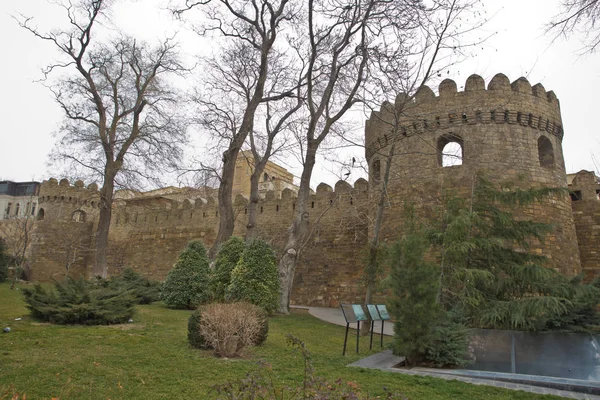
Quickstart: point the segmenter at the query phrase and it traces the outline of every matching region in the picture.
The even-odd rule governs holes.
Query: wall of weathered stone
[[[597,181],[593,172],[581,171],[576,175],[570,188],[571,192],[578,192],[578,199],[572,202],[573,215],[577,233],[577,237],[580,251],[582,270],[585,274],[586,281],[590,281],[600,276],[600,185]]]
[[[553,225],[554,229],[546,238],[544,243],[534,244],[534,250],[548,257],[548,265],[569,275],[580,272],[580,259],[567,184],[561,143],[563,135],[559,104],[553,92],[546,92],[540,83],[532,88],[525,78],[520,78],[511,84],[506,76],[498,74],[490,82],[486,90],[484,79],[476,75],[469,77],[464,86],[464,91],[458,92],[455,81],[445,80],[440,84],[438,97],[426,86],[411,100],[400,94],[394,104],[385,103],[379,112],[373,112],[366,126],[366,154],[370,169],[370,186],[374,192],[381,188],[381,180],[374,176],[374,163],[380,163],[381,175],[385,169],[385,160],[394,142],[396,147],[392,158],[391,177],[387,190],[390,195],[389,205],[384,216],[383,238],[395,238],[402,223],[402,210],[406,201],[414,203],[421,217],[431,218],[440,214],[442,194],[449,189],[469,196],[476,173],[483,172],[493,181],[516,181],[520,187],[556,187],[565,188],[564,194],[554,196],[543,202],[522,209],[517,215]],[[449,141],[462,143],[462,165],[442,167],[440,153],[444,144]],[[553,159],[549,165],[541,166],[538,141],[551,142]]]
[[[494,181],[513,179],[523,187],[567,187],[562,148],[563,132],[558,99],[539,84],[532,87],[523,77],[512,83],[500,73],[486,87],[482,77],[470,76],[460,93],[455,82],[448,80],[441,83],[437,97],[429,88],[422,89],[412,100],[399,95],[394,104],[386,103],[379,112],[374,112],[366,125],[366,155],[370,168],[369,183],[361,178],[352,186],[341,180],[333,188],[325,184],[319,185],[311,199],[309,218],[311,233],[296,270],[292,303],[335,307],[341,302],[361,301],[364,293],[362,278],[363,254],[371,234],[376,200],[379,194],[386,156],[395,140],[396,148],[392,161],[381,241],[394,241],[401,233],[404,202],[410,200],[421,217],[434,218],[441,212],[441,196],[448,189],[467,196],[471,193],[474,174],[482,170]],[[109,274],[117,273],[125,266],[129,266],[155,279],[163,279],[171,268],[178,254],[191,239],[200,239],[208,246],[213,243],[218,225],[218,209],[213,199],[191,199],[180,202],[159,196],[119,201],[114,207],[109,242]],[[600,272],[600,201],[594,200],[597,186],[591,173],[581,173],[572,183],[584,193],[583,201],[572,203],[565,189],[565,195],[556,195],[545,202],[522,209],[518,216],[553,224],[554,230],[543,243],[533,243],[534,250],[549,257],[549,266],[567,274],[579,273],[582,268],[591,278]],[[72,187],[68,181],[51,179],[40,186],[40,204],[44,218],[36,223],[36,241],[32,247],[34,279],[45,280],[64,276],[64,256],[61,251],[60,231],[75,232],[92,248],[98,213],[98,194],[96,185],[85,186],[79,180]],[[286,189],[278,196],[271,191],[258,204],[258,234],[279,249],[283,247],[295,208],[294,193]],[[440,167],[440,146],[450,139],[462,143],[462,166]],[[236,220],[235,234],[243,236],[245,232],[247,202],[241,195],[235,198]],[[90,275],[94,258],[91,252],[76,263],[72,271],[74,275]],[[540,157],[540,141],[549,143],[553,159],[548,162],[547,151]],[[379,180],[375,175],[375,161],[379,162]]]

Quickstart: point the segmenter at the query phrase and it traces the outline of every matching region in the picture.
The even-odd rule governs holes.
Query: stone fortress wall
[[[369,166],[369,182],[361,178],[352,185],[339,180],[334,187],[321,183],[312,196],[309,217],[312,231],[296,272],[292,301],[296,304],[331,306],[337,307],[340,302],[360,301],[364,293],[361,279],[363,253],[371,233],[373,216],[388,153],[395,142],[382,235],[384,242],[399,237],[404,201],[412,201],[421,217],[429,217],[438,214],[442,194],[447,187],[469,195],[475,172],[483,170],[492,180],[521,179],[521,186],[568,187],[561,145],[563,134],[559,103],[553,92],[546,92],[540,83],[532,87],[523,77],[512,83],[500,73],[491,80],[486,89],[484,79],[475,75],[468,78],[462,92],[452,80],[442,81],[437,97],[430,88],[424,88],[407,102],[400,94],[394,104],[385,103],[378,112],[374,112],[366,125],[366,155]],[[189,240],[200,239],[208,246],[213,243],[218,225],[218,208],[213,197],[199,195],[188,189],[184,197],[161,195],[120,199],[115,205],[110,232],[109,275],[128,265],[154,279],[164,279],[179,253]],[[583,201],[572,201],[567,192],[523,210],[522,216],[553,224],[555,228],[544,243],[534,243],[534,250],[549,257],[549,266],[567,274],[585,271],[590,277],[600,272],[600,202],[597,197],[600,187],[593,173],[582,171],[573,178],[572,186],[583,193]],[[98,186],[51,179],[42,183],[39,195],[40,219],[32,252],[34,279],[46,280],[64,277],[64,258],[59,249],[61,232],[79,232],[92,249],[98,211]],[[260,236],[270,241],[277,248],[283,247],[295,208],[295,194],[292,189],[268,191],[258,204],[258,227]],[[458,143],[462,150],[462,164],[443,168],[440,153],[448,142]],[[239,194],[235,199],[236,225],[235,234],[244,236],[248,200]],[[92,269],[93,255],[90,251],[72,270],[74,274],[87,275]]]

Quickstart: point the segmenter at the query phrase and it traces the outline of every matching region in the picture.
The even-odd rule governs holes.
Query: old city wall
[[[293,303],[329,306],[336,306],[341,301],[357,301],[362,297],[361,268],[362,252],[367,242],[368,232],[368,183],[360,178],[353,186],[343,181],[338,182],[334,189],[324,183],[318,186],[315,194],[311,196],[311,207],[308,217],[313,231],[296,271],[293,299]],[[213,243],[218,225],[218,209],[215,201],[198,198],[179,202],[163,199],[123,202],[115,207],[111,226],[109,250],[109,274],[115,274],[125,266],[129,266],[154,279],[164,279],[174,263],[178,254],[190,240],[199,239],[209,246]],[[291,190],[284,190],[280,198],[273,192],[267,192],[266,198],[261,200],[258,205],[259,236],[272,243],[276,249],[281,249],[287,237],[286,232],[291,223],[295,207],[295,196]],[[247,202],[241,195],[235,199],[236,226],[235,234],[243,236],[245,232]],[[47,245],[36,252],[44,255],[42,259],[46,265],[44,277],[64,273],[59,260],[53,260]],[[53,194],[46,194],[48,184],[44,182],[40,193],[53,199]],[[67,205],[50,200],[51,205],[63,207]],[[93,259],[88,259],[89,271]]]
[[[511,84],[506,76],[498,73],[486,87],[483,78],[474,74],[466,80],[463,91],[458,91],[455,81],[447,79],[440,84],[437,97],[430,88],[424,87],[411,99],[402,94],[397,96],[394,104],[384,103],[379,112],[373,112],[366,126],[366,154],[369,165],[371,191],[381,189],[381,176],[376,176],[376,171],[385,171],[385,162],[394,142],[395,147],[388,190],[390,197],[384,218],[383,239],[396,237],[398,228],[402,226],[402,208],[406,201],[412,202],[421,216],[431,219],[442,214],[442,194],[449,188],[465,196],[470,195],[476,172],[483,172],[492,180],[498,182],[509,180],[516,181],[523,187],[565,187],[564,195],[555,195],[546,201],[524,208],[518,215],[554,225],[554,230],[547,237],[544,243],[534,244],[534,250],[547,256],[549,260],[548,265],[567,274],[580,272],[580,259],[567,184],[561,143],[563,134],[559,103],[553,92],[547,92],[540,83],[532,87],[525,78],[520,78]],[[451,142],[459,144],[462,149],[462,165],[442,166],[442,153],[444,146]]]
[[[404,203],[410,200],[421,217],[435,219],[443,210],[442,198],[447,189],[469,197],[476,172],[483,172],[494,181],[514,180],[522,187],[562,187],[566,191],[541,203],[523,208],[517,216],[551,224],[555,227],[543,243],[533,243],[533,250],[547,256],[551,267],[569,275],[584,271],[591,277],[600,274],[600,203],[595,196],[597,187],[592,174],[579,173],[572,184],[583,193],[583,201],[570,203],[562,151],[563,132],[558,99],[539,84],[532,87],[524,77],[510,83],[507,77],[499,73],[486,85],[481,77],[474,75],[468,78],[461,92],[454,81],[446,80],[440,84],[438,96],[425,87],[413,99],[399,94],[393,104],[385,103],[378,112],[373,113],[366,125],[366,156],[369,166],[369,182],[359,178],[353,186],[341,180],[334,188],[320,183],[310,201],[309,219],[311,232],[296,271],[292,301],[296,304],[336,306],[341,302],[359,301],[363,297],[362,259],[372,228],[376,200],[383,188],[382,177],[390,150],[394,146],[382,231],[382,242],[394,240],[401,234]],[[200,239],[209,247],[214,241],[218,224],[217,205],[212,198],[190,198],[181,202],[158,196],[118,200],[115,204],[111,226],[109,249],[109,274],[117,273],[125,266],[129,266],[155,279],[164,279],[182,248],[192,239]],[[37,235],[32,251],[35,268],[34,279],[45,280],[65,276],[64,241],[58,231],[75,233],[88,249],[92,248],[98,213],[98,194],[96,186],[51,179],[42,184],[40,190],[40,210],[42,217],[36,224]],[[280,196],[270,191],[258,204],[258,235],[271,242],[277,250],[283,247],[295,209],[295,194],[285,189]],[[462,165],[443,167],[441,152],[448,142],[459,143],[461,150]],[[245,235],[247,200],[238,195],[235,200],[236,224],[235,235]],[[74,264],[71,275],[90,275],[94,255],[88,251]]]
[[[573,216],[576,229],[581,258],[582,269],[588,281],[600,276],[600,185],[596,180],[593,172],[584,171],[580,171],[575,177],[571,186],[571,191],[578,196],[578,200],[572,202]]]

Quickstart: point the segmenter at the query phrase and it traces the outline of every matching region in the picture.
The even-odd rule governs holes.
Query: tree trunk
[[[107,279],[107,259],[108,237],[111,220],[114,189],[114,181],[116,173],[105,172],[104,184],[100,191],[100,208],[98,226],[96,233],[96,258],[92,276]]]
[[[232,189],[236,162],[240,148],[239,146],[233,145],[224,153],[222,174],[218,194],[219,229],[214,243],[209,252],[209,258],[213,261],[222,243],[228,240],[233,234],[235,223],[233,208]]]
[[[259,199],[259,192],[258,188],[261,175],[264,168],[259,164],[258,166],[255,161],[255,168],[251,176],[250,181],[251,185],[250,192],[250,198],[248,206],[248,221],[246,227],[247,228],[246,233],[245,240],[248,241],[252,239],[256,238],[257,234],[257,211]]]
[[[299,258],[308,233],[309,221],[308,205],[310,194],[310,181],[315,162],[317,146],[313,146],[309,145],[300,182],[295,215],[292,224],[288,230],[288,239],[284,248],[284,251],[279,263],[280,292],[278,312],[284,314],[289,314],[290,299],[292,290],[296,264]]]
[[[369,248],[369,255],[365,272],[366,278],[365,305],[372,304],[372,298],[376,288],[376,284],[377,274],[380,267],[377,255],[379,248],[379,240],[383,218],[383,214],[385,207],[385,199],[390,175],[391,165],[395,150],[395,141],[391,146],[386,158],[386,164],[381,189],[378,200],[375,222],[373,228],[373,234]],[[370,329],[370,324],[366,323],[362,325],[366,328],[361,329],[361,334],[366,335]]]

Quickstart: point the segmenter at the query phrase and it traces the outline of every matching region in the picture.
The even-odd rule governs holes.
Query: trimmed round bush
[[[188,245],[180,254],[173,268],[169,273],[163,285],[161,293],[161,298],[169,308],[184,309],[193,309],[210,301],[211,296],[210,291],[210,273],[209,262],[204,245],[199,241],[192,241]]]
[[[276,310],[277,306],[279,290],[279,280],[275,255],[273,250],[267,242],[260,240],[254,240],[248,244],[236,266],[231,274],[231,282],[228,288],[228,294],[229,298],[239,301],[245,301],[263,308],[271,315]]]
[[[192,347],[202,349],[212,349],[217,356],[224,357],[238,356],[243,347],[260,345],[265,342],[268,334],[268,316],[264,308],[245,302],[236,302],[234,303],[213,303],[202,306],[191,314],[188,320],[188,341]]]
[[[231,282],[231,273],[236,266],[246,247],[245,243],[241,238],[233,236],[227,242],[223,243],[216,257],[212,277],[212,287],[214,299],[217,301],[224,301],[226,296],[227,289]]]

